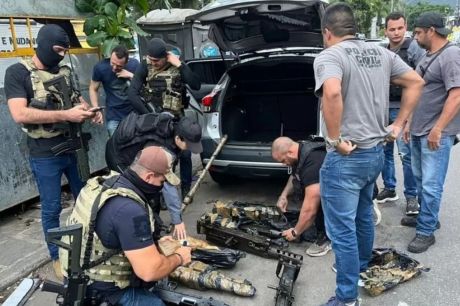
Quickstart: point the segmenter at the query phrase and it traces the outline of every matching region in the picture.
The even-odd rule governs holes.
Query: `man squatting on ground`
[[[279,137],[272,143],[272,155],[273,159],[290,167],[292,167],[291,174],[286,185],[278,199],[277,205],[284,213],[288,205],[288,195],[294,195],[296,201],[302,202],[299,218],[295,227],[284,231],[283,235],[289,242],[297,238],[315,222],[317,234],[316,240],[306,251],[307,255],[315,257],[326,255],[331,249],[331,244],[326,234],[324,222],[324,216],[321,206],[319,178],[319,171],[323,162],[326,152],[324,142],[296,142],[287,137]]]
[[[56,127],[56,123],[74,122],[79,123],[95,116],[84,99],[80,96],[80,104],[66,110],[62,110],[63,104],[62,97],[45,90],[43,82],[62,76],[66,77],[67,85],[71,83],[70,76],[71,71],[68,66],[60,65],[70,45],[68,35],[59,25],[49,24],[42,27],[39,31],[37,37],[37,47],[34,55],[8,67],[5,74],[5,93],[9,109],[14,121],[23,125],[23,129],[27,135],[27,144],[31,169],[37,185],[40,197],[42,226],[45,234],[48,229],[59,227],[59,221],[61,210],[61,180],[64,173],[68,181],[72,194],[76,199],[83,185],[78,173],[77,161],[74,150],[55,157],[51,149],[57,145],[66,142],[65,129]],[[57,278],[62,279],[59,266],[58,246],[47,244]],[[72,95],[80,95],[73,91]]]
[[[201,83],[198,75],[193,73],[191,69],[180,61],[179,57],[175,55],[171,52],[167,52],[167,46],[164,41],[158,38],[152,38],[147,45],[147,53],[146,60],[142,62],[136,71],[128,92],[129,99],[133,105],[134,109],[140,114],[145,114],[152,111],[157,113],[165,111],[171,112],[178,119],[184,115],[184,109],[188,107],[188,99],[185,85],[189,85],[191,89],[196,90],[200,89]],[[192,181],[192,167],[191,152],[187,150],[180,154],[179,158],[180,162],[180,173],[182,198],[184,198],[190,189]]]
[[[123,119],[119,126],[120,126],[109,139],[106,145],[106,161],[109,168],[115,171],[122,172],[132,163],[137,153],[146,147],[154,145],[161,146],[167,149],[173,156],[174,161],[183,150],[189,150],[194,153],[198,154],[202,152],[201,135],[201,128],[199,124],[184,116],[177,122],[172,114],[165,112],[159,114],[151,113],[140,115],[133,112]],[[177,187],[167,182],[163,185],[162,194],[171,217],[171,221],[174,226],[173,236],[179,239],[186,239],[186,229],[181,214],[181,210],[182,202],[179,196]],[[154,211],[158,216],[160,211],[159,194],[157,194],[157,199],[148,199],[155,202]]]
[[[385,36],[390,40],[387,48],[396,53],[410,66],[415,69],[421,57],[425,54],[425,50],[419,47],[416,41],[411,38],[405,37],[407,24],[404,15],[395,11],[385,18]],[[406,215],[414,215],[418,214],[419,206],[417,199],[417,186],[412,172],[410,144],[404,142],[401,136],[395,140],[402,163],[404,183],[404,193],[406,200]],[[384,188],[377,196],[376,203],[384,203],[388,201],[395,201],[399,198],[396,192],[396,183],[394,159],[394,142],[387,142],[384,147],[384,166],[382,172],[382,176]],[[390,84],[389,123],[392,124],[396,117],[400,109],[402,89],[398,86]]]
[[[373,207],[372,196],[375,182],[383,166],[383,142],[386,137],[388,141],[393,141],[399,136],[406,121],[419,99],[423,84],[423,79],[396,54],[384,48],[366,43],[355,38],[356,24],[352,10],[347,4],[338,3],[327,7],[322,20],[322,31],[325,48],[314,61],[314,68],[316,83],[315,92],[322,100],[322,110],[327,147],[327,153],[320,171],[321,204],[324,212],[327,233],[332,242],[332,247],[336,257],[336,266],[337,270],[335,295],[324,306],[359,305],[357,285],[360,271],[365,270],[371,257],[374,237]],[[388,101],[390,82],[403,88],[400,111],[393,124],[387,127],[388,119]]]
[[[94,66],[91,80],[89,88],[89,94],[92,106],[99,107],[99,95],[98,91],[102,83],[105,94],[105,111],[106,127],[110,137],[113,134],[121,120],[127,116],[134,109],[128,98],[128,88],[136,70],[139,65],[139,61],[134,58],[129,58],[129,53],[127,48],[122,45],[118,45],[112,51],[110,57],[102,60]],[[97,123],[102,124],[103,120],[102,112],[98,111],[95,118]]]
[[[447,36],[451,31],[445,27],[442,15],[432,12],[428,12],[419,16],[415,23],[415,39],[421,47],[428,51],[420,61],[416,71],[426,82],[419,102],[412,116],[412,120],[407,124],[404,135],[407,142],[410,130],[410,138],[412,153],[412,168],[417,185],[419,200],[421,204],[419,214],[416,219],[416,235],[407,247],[410,252],[419,253],[426,251],[435,241],[434,231],[440,226],[439,219],[439,213],[444,183],[448,168],[451,149],[454,143],[455,135],[460,133],[460,49],[448,42]],[[404,217],[401,223],[410,224],[415,222],[408,222],[409,217]]]
[[[142,286],[142,282],[150,282],[157,281],[167,276],[179,266],[188,264],[191,260],[191,249],[187,247],[181,247],[168,257],[160,254],[155,244],[153,232],[154,226],[153,213],[147,203],[148,199],[159,193],[165,180],[175,183],[179,179],[171,171],[172,156],[163,148],[156,146],[150,146],[140,151],[129,168],[120,175],[109,177],[105,182],[110,188],[102,190],[98,177],[90,179],[87,185],[82,189],[72,212],[67,221],[67,225],[79,223],[83,225],[83,233],[89,233],[91,228],[90,223],[91,210],[95,202],[98,206],[90,262],[105,256],[109,259],[85,272],[91,280],[87,292],[88,297],[99,295],[111,305],[134,305],[138,306],[165,305],[154,290],[150,291]],[[67,251],[62,250],[60,254],[63,273],[66,273],[67,259]],[[85,250],[89,234],[84,235],[81,250]],[[112,250],[121,250],[116,255],[110,256]],[[84,262],[84,252],[82,252],[82,261]]]

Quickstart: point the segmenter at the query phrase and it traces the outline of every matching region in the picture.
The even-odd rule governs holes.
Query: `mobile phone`
[[[97,112],[102,110],[106,107],[104,106],[98,106],[100,107],[95,107],[88,110],[92,112]]]

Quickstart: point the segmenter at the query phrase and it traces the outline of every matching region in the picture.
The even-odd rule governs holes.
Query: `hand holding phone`
[[[105,107],[104,106],[100,106],[98,107],[94,107],[90,109],[89,110],[89,111],[94,112],[102,111]]]

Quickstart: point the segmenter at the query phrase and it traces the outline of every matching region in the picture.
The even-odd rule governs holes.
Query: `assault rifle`
[[[167,280],[164,280],[157,283],[154,288],[158,294],[160,298],[167,305],[180,305],[189,306],[193,305],[200,306],[230,306],[225,303],[215,299],[211,297],[207,298],[200,296],[191,295],[187,294],[183,294],[175,291],[175,285]]]
[[[298,276],[301,266],[303,262],[303,256],[291,252],[283,251],[278,250],[279,259],[276,271],[276,276],[280,279],[278,287],[268,286],[270,288],[276,290],[275,301],[276,299],[275,306],[291,306],[294,300],[293,292],[294,284]]]
[[[206,224],[203,220],[197,220],[197,233],[206,235],[206,240],[218,245],[226,247],[240,250],[260,256],[270,258],[278,258],[280,254],[276,251],[280,248],[283,249],[287,247],[287,242],[280,239],[272,239],[259,235],[255,232],[244,232],[238,229],[224,228],[218,226]]]
[[[68,277],[68,282],[64,285],[51,281],[45,279],[42,289],[42,291],[57,293],[56,303],[61,306],[81,306],[85,305],[86,289],[89,278],[84,273],[81,267],[80,262],[82,239],[82,224],[76,224],[64,227],[49,229],[46,235],[46,241],[65,249],[68,253],[68,269],[67,273]],[[67,244],[59,239],[63,236],[69,236],[70,244]]]
[[[88,142],[91,138],[90,133],[83,133],[82,128],[80,123],[69,122],[67,123],[68,129],[68,139],[64,142],[51,148],[51,151],[57,156],[65,153],[74,151],[76,155],[80,179],[85,183],[90,176],[90,172],[88,156],[87,154],[88,150]],[[79,103],[77,96],[72,100],[72,91],[67,82],[65,77],[62,75],[43,83],[45,90],[61,96],[64,109],[69,109]]]

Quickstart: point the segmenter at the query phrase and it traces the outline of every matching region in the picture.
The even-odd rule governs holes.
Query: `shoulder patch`
[[[147,215],[141,215],[143,216],[138,216],[133,218],[132,221],[133,222],[135,238],[140,239],[138,240],[142,242],[151,239],[152,231],[150,227],[150,223]]]

